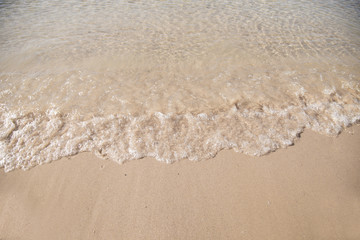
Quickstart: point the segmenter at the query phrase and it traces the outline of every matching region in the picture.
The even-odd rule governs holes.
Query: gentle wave
[[[360,100],[359,95],[349,94],[341,96],[335,92],[329,92],[327,98],[320,101],[307,101],[306,95],[299,95],[297,103],[290,104],[285,107],[268,106],[250,102],[237,102],[225,109],[205,113],[165,114],[158,112],[146,115],[116,115],[96,116],[82,121],[81,116],[74,114],[62,114],[53,109],[43,112],[19,113],[1,111],[0,132],[0,166],[7,172],[18,168],[26,170],[34,166],[43,164],[82,152],[93,152],[98,156],[121,163],[128,160],[138,159],[149,156],[163,162],[171,163],[186,158],[190,160],[201,160],[213,157],[222,149],[230,149],[250,155],[259,156],[292,145],[296,139],[305,128],[327,135],[337,135],[345,128],[360,121]]]

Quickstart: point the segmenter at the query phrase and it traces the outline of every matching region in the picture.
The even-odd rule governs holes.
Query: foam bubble
[[[276,150],[292,145],[294,141],[306,127],[323,134],[334,135],[340,133],[342,129],[360,121],[360,105],[356,97],[351,104],[342,102],[322,101],[288,106],[284,108],[261,105],[237,102],[235,107],[230,105],[227,109],[197,114],[190,113],[180,114],[158,112],[136,116],[116,114],[92,117],[86,120],[82,120],[69,114],[62,114],[53,109],[43,112],[2,112],[0,124],[0,142],[1,156],[0,165],[6,172],[17,168],[25,169],[82,152],[93,152],[98,156],[121,163],[130,160],[142,158],[148,156],[153,157],[160,161],[170,163],[186,158],[193,161],[214,157],[219,150],[232,148],[236,151],[255,156],[260,156]]]

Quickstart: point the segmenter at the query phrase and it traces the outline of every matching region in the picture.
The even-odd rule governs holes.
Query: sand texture
[[[198,162],[182,161],[172,164],[164,164],[149,158],[133,161],[120,165],[110,161],[102,160],[89,153],[83,153],[68,159],[64,159],[25,171],[18,170],[8,173],[0,172],[0,240],[23,239],[295,239],[360,239],[360,126],[354,126],[335,138],[323,136],[307,130],[294,146],[262,157],[251,157],[228,150],[220,152],[214,159]]]

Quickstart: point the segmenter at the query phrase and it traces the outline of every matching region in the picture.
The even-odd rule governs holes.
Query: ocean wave
[[[92,152],[100,157],[120,163],[145,157],[153,157],[162,162],[171,163],[185,158],[195,161],[212,158],[222,149],[231,149],[249,155],[260,156],[291,145],[306,128],[322,134],[333,136],[338,135],[343,129],[360,121],[360,101],[359,92],[349,91],[341,95],[330,89],[325,91],[323,99],[313,99],[304,92],[298,91],[297,96],[297,101],[284,102],[281,106],[248,101],[238,101],[225,108],[199,113],[166,113],[157,112],[145,114],[120,114],[98,115],[84,119],[79,114],[73,113],[64,114],[52,108],[47,111],[19,112],[9,111],[3,106],[0,112],[0,167],[6,172],[16,169],[26,170],[32,167],[77,154],[81,152]]]

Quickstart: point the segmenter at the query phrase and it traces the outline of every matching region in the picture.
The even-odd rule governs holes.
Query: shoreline
[[[83,153],[36,167],[28,171],[17,170],[6,173],[2,170],[0,174],[0,207],[0,239],[179,239],[355,239],[360,237],[360,198],[359,189],[360,177],[358,173],[360,168],[360,124],[345,129],[338,137],[329,137],[307,130],[301,134],[295,145],[260,157],[252,157],[229,150],[221,150],[215,158],[197,162],[184,160],[170,164],[165,164],[148,157],[138,160],[130,161],[120,165],[113,161],[100,159],[89,153]]]
[[[17,168],[27,169],[40,165],[84,152],[91,152],[103,158],[121,162],[140,159],[146,157],[153,157],[160,161],[170,163],[185,159],[197,161],[212,158],[220,151],[224,149],[232,149],[250,156],[260,156],[293,145],[304,129],[310,129],[316,132],[330,136],[337,135],[349,126],[358,123],[360,107],[358,104],[342,101],[341,104],[332,102],[328,98],[329,102],[317,103],[312,104],[303,102],[304,106],[289,106],[284,109],[270,108],[247,102],[244,107],[233,103],[227,111],[208,114],[165,114],[158,112],[142,116],[111,115],[105,116],[94,116],[88,119],[81,119],[75,114],[65,115],[53,109],[49,111],[16,115],[10,112],[0,116],[4,123],[1,129],[0,143],[2,150],[0,157],[0,167],[8,172]],[[299,102],[303,101],[299,95]]]

